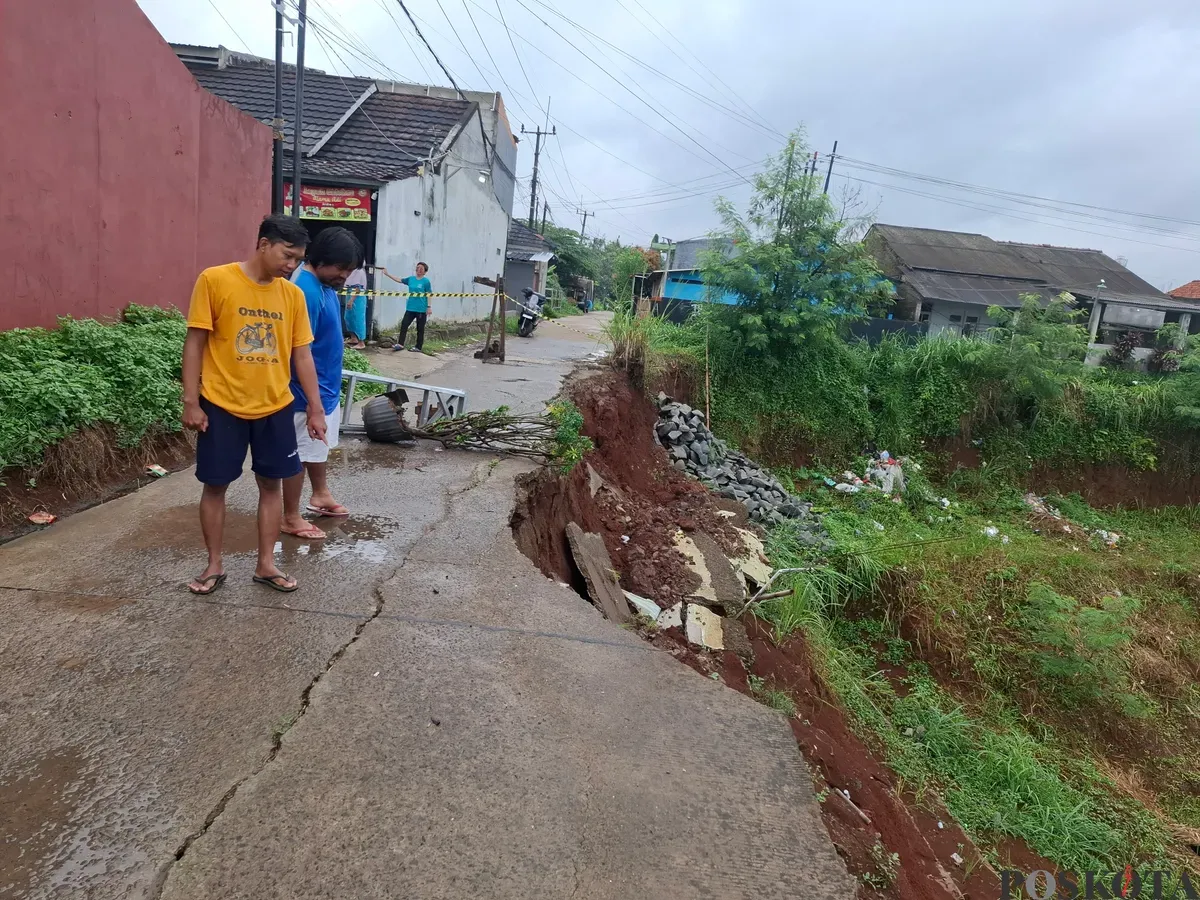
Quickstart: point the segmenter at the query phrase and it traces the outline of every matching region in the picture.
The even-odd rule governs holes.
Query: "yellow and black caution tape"
[[[472,298],[489,299],[494,297],[494,293],[473,292],[459,293],[444,293],[432,292],[427,294],[421,294],[415,295],[430,298]],[[410,296],[410,292],[404,291],[348,290],[344,289],[338,293],[342,296]]]

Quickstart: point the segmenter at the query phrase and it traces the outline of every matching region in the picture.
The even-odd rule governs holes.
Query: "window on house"
[[[919,322],[924,323],[929,323],[932,314],[928,311],[922,311],[919,316]]]
[[[963,320],[962,315],[949,315],[949,322],[954,325],[961,325]]]
[[[970,336],[974,334],[978,327],[978,316],[966,316],[963,331],[963,336]]]

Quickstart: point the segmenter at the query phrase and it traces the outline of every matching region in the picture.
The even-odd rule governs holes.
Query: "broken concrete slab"
[[[686,623],[686,631],[688,642],[708,649],[719,650],[724,649],[723,631],[721,618],[706,608],[697,604],[689,604],[687,608]]]
[[[754,657],[752,646],[745,627],[739,619],[726,617],[722,620],[723,638],[726,650],[733,652],[748,665],[752,664]]]
[[[590,496],[594,498],[600,489],[605,483],[603,479],[595,470],[589,462],[586,466],[589,479]]]
[[[716,599],[716,605],[722,609],[727,616],[738,616],[744,608],[747,599],[745,583],[723,550],[711,536],[701,531],[692,535],[693,542],[703,556]]]
[[[618,576],[601,537],[597,534],[584,532],[577,523],[571,522],[566,526],[566,534],[576,564],[584,578],[593,604],[608,618],[621,624],[633,621],[633,615],[618,582]]]
[[[767,584],[770,578],[772,570],[765,557],[765,548],[761,540],[751,531],[740,528],[735,528],[746,549],[745,553],[732,561],[735,568],[757,588]]]
[[[691,537],[680,531],[674,535],[674,546],[686,560],[687,567],[700,579],[700,586],[693,591],[692,596],[696,601],[710,606],[717,604],[718,600],[710,572],[706,564],[704,555]]]
[[[628,591],[623,591],[627,600],[636,612],[648,618],[653,622],[657,622],[662,613],[661,607],[654,601],[632,593]]]
[[[660,629],[665,629],[673,627],[678,628],[682,628],[683,618],[683,611],[684,607],[682,602],[677,602],[674,606],[662,611],[656,623]]]

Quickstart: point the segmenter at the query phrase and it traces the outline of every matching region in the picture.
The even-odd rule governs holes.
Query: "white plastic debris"
[[[689,604],[686,610],[686,631],[688,642],[708,649],[720,650],[724,649],[721,618],[708,609],[697,604]]]
[[[877,521],[873,521],[873,525],[877,531],[881,532],[885,531],[885,526],[881,523]]]
[[[989,538],[993,539],[999,536],[999,529],[995,526],[988,525],[983,528],[981,533],[982,533]]]
[[[938,500],[938,502],[942,509],[949,509],[951,502],[948,498],[943,497]]]
[[[674,606],[662,611],[659,616],[656,623],[660,629],[665,629],[673,627],[682,627],[683,615],[683,602],[677,602]]]
[[[950,857],[955,864],[960,867],[964,865],[964,860],[962,856],[956,852],[953,852]]]
[[[834,489],[840,492],[850,494],[857,493],[862,489],[858,486],[853,484],[841,483],[835,485]]]
[[[624,595],[634,609],[640,614],[657,623],[662,613],[661,607],[652,600],[639,596],[628,591],[624,591]]]
[[[1010,539],[1008,535],[1002,535],[1000,539],[1001,543],[1006,545],[1010,543]]]

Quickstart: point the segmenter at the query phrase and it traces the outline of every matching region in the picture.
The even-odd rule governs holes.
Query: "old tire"
[[[394,443],[411,440],[412,436],[399,419],[396,408],[391,399],[383,394],[374,397],[365,404],[362,412],[364,428],[369,439],[376,442]]]

